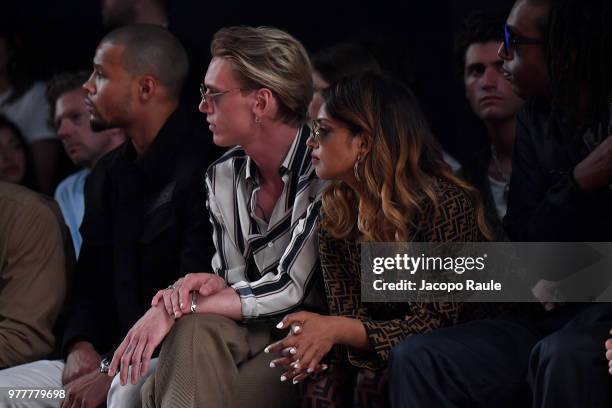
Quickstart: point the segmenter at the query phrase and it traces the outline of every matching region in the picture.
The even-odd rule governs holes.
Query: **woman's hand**
[[[309,312],[298,312],[286,316],[277,327],[282,328],[291,327],[289,335],[283,339],[266,347],[265,352],[282,352],[283,357],[272,362],[276,366],[293,368],[283,374],[280,380],[293,378],[295,383],[310,374],[324,370],[320,364],[321,359],[330,351],[333,345],[337,343],[336,338],[337,325],[335,323],[336,316],[325,316]]]
[[[284,371],[280,378],[281,381],[292,380],[294,385],[311,375],[315,375],[328,369],[327,364],[318,364],[313,373],[308,373],[303,370],[295,367],[299,367],[299,363],[293,359],[294,355],[292,353],[293,347],[283,349],[280,353],[282,357],[271,361],[269,366],[272,368],[278,367],[284,369]],[[297,333],[301,330],[301,322],[296,322],[291,325],[290,331],[287,336],[291,336]],[[266,353],[270,352],[268,348],[265,349]]]

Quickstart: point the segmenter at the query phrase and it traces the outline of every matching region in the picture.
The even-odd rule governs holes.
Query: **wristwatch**
[[[107,357],[105,357],[101,360],[100,365],[100,373],[107,374],[109,371],[110,366],[111,362],[111,359]]]

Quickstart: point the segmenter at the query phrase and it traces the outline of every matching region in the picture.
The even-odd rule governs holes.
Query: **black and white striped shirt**
[[[241,147],[235,147],[210,166],[206,175],[208,198],[207,204],[214,230],[213,236],[216,252],[212,261],[213,270],[235,289],[241,299],[243,319],[260,318],[284,313],[300,305],[304,299],[309,284],[319,269],[317,233],[318,204],[310,206],[313,202],[318,201],[326,183],[317,178],[311,163],[310,150],[305,144],[311,130],[305,125],[298,132],[279,169],[284,187],[267,224],[256,215],[256,193],[260,189],[256,165]]]

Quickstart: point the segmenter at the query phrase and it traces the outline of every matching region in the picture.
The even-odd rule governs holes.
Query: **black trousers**
[[[393,407],[492,407],[499,408],[508,407],[561,408],[612,407],[612,377],[608,372],[604,343],[612,326],[612,304],[569,304],[549,313],[537,321],[516,316],[509,316],[492,320],[480,320],[411,337],[392,350],[390,364],[390,399]]]

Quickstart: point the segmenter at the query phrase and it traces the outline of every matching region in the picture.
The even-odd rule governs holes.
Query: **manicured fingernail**
[[[298,362],[294,362],[289,365],[295,369],[299,369],[300,366]]]
[[[179,306],[180,306],[180,309],[183,309],[184,307],[184,303],[181,302]]]
[[[277,330],[278,329],[282,329],[284,325],[282,321],[280,322],[276,325]]]
[[[328,365],[324,364],[321,366],[322,371],[323,370],[327,370],[328,369]]]
[[[315,370],[312,368],[308,368],[307,371],[307,373],[311,373]]]
[[[295,347],[291,347],[289,351],[291,355],[292,354],[296,354],[297,353],[297,349]]]
[[[295,334],[301,331],[301,326],[295,326],[293,331],[294,333]]]
[[[300,381],[298,379],[294,378],[292,382],[293,382],[294,385],[298,383]]]
[[[270,365],[269,363],[270,368],[275,368],[276,366],[274,362],[270,362]]]
[[[264,349],[264,353],[269,354],[270,352],[270,346],[268,346]]]
[[[280,381],[283,382],[287,380],[287,377],[284,375],[283,374],[280,378]]]

